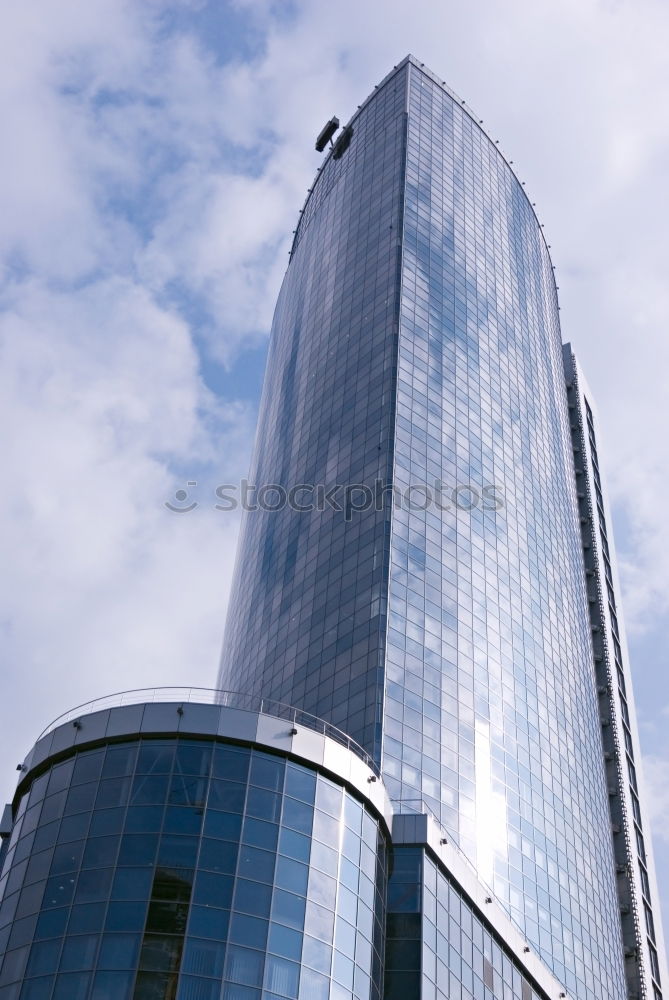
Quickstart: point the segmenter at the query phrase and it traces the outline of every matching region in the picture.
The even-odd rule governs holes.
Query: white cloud
[[[249,414],[238,404],[224,405],[212,398],[199,378],[197,356],[186,323],[156,306],[145,290],[122,279],[109,279],[70,293],[53,293],[32,282],[17,288],[0,323],[3,347],[0,379],[1,423],[12,431],[4,456],[8,484],[1,497],[0,541],[9,570],[0,581],[6,701],[12,712],[3,724],[3,740],[15,755],[27,750],[29,722],[37,729],[54,714],[83,699],[127,687],[182,682],[212,685],[238,520],[229,514],[216,516],[201,490],[202,508],[185,515],[171,514],[163,505],[175,492],[175,476],[168,463],[213,467],[228,480],[244,470],[249,440]]]
[[[647,795],[646,801],[652,827],[656,840],[669,845],[669,757],[645,756],[643,764],[643,772]]]

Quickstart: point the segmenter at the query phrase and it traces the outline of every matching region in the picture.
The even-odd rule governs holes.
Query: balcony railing
[[[132,689],[102,697],[76,706],[54,719],[40,735],[39,740],[62,724],[76,720],[85,715],[117,707],[149,703],[194,703],[214,705],[273,716],[304,727],[326,736],[348,749],[361,759],[376,775],[380,774],[377,764],[364,748],[344,732],[325,720],[295,707],[276,701],[238,692],[198,687],[159,687],[146,689]]]

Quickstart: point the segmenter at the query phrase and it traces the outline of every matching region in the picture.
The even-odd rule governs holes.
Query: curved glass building
[[[325,159],[302,210],[275,315],[251,475],[257,506],[244,520],[218,685],[285,701],[327,719],[359,741],[377,762],[397,811],[430,813],[455,842],[555,975],[579,1000],[623,1000],[628,992],[660,997],[660,977],[639,972],[641,928],[622,940],[620,888],[613,843],[611,801],[619,792],[607,780],[584,556],[584,539],[553,268],[541,225],[514,169],[468,107],[412,56],[395,68],[354,115]]]
[[[252,710],[248,700],[236,699],[236,708],[190,702],[122,704],[128,697],[106,707],[81,710],[42,737],[26,760],[12,808],[0,885],[0,997],[4,1000],[255,1000],[267,998],[381,997],[389,804],[381,783],[368,783],[369,767],[346,746],[319,731],[295,721],[297,712],[278,716]]]
[[[667,978],[629,672],[592,399],[569,345],[562,347],[553,268],[540,223],[514,170],[474,113],[420,63],[408,56],[376,89],[342,130],[333,118],[316,141],[321,150],[333,139],[300,216],[276,311],[217,691],[138,694],[78,709],[45,732],[21,766],[17,793],[0,820],[0,1000],[662,1000]]]

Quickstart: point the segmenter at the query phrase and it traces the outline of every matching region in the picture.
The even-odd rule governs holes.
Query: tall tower
[[[244,521],[217,690],[131,691],[75,708],[48,726],[19,766],[18,790],[0,818],[0,1000],[661,1000],[667,978],[618,589],[592,400],[570,347],[561,344],[553,269],[540,224],[511,166],[468,107],[420,63],[408,56],[375,90],[332,144],[300,216],[275,316],[252,470],[251,508]]]
[[[659,997],[659,961],[652,975],[647,945],[637,947],[638,929],[621,944],[620,854],[612,842],[610,763],[605,762],[591,620],[575,465],[553,268],[542,228],[514,169],[471,110],[411,56],[394,69],[355,114],[321,167],[302,211],[275,314],[250,482],[265,489],[243,524],[218,686],[285,702],[325,718],[351,735],[375,758],[396,810],[430,813],[448,833],[551,969],[576,997],[624,998],[626,965],[630,991]]]

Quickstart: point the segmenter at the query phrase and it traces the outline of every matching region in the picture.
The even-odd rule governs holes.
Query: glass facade
[[[49,766],[26,787],[18,802],[0,887],[0,1000],[278,1000],[284,998],[379,1000],[384,912],[386,843],[376,818],[343,787],[308,767],[267,752],[209,740],[137,739],[79,752]]]
[[[578,1000],[622,1000],[625,992],[619,911],[582,552],[555,283],[542,228],[513,169],[470,111],[419,63],[409,57],[387,77],[353,118],[350,146],[341,156],[328,156],[303,209],[274,321],[251,478],[256,485],[342,487],[337,495],[344,509],[256,511],[245,516],[218,685],[284,700],[320,715],[348,732],[376,757],[396,808],[424,803],[456,841],[548,966]],[[364,485],[382,495],[364,512],[345,502],[345,488]]]
[[[500,509],[396,510],[392,520],[383,771],[392,799],[422,799],[438,816],[556,974],[574,994],[607,1000],[624,996],[619,918],[585,586],[555,287],[548,251],[532,207],[508,164],[471,116],[418,67],[410,67],[410,81],[394,481],[398,487],[440,481],[451,487],[468,485],[481,496],[487,483],[497,485]]]
[[[258,486],[277,484],[287,491],[302,484],[330,491],[339,484],[391,482],[401,256],[401,211],[403,198],[407,67],[388,80],[355,118],[352,143],[341,159],[327,158],[303,211],[276,310],[249,482]],[[291,509],[249,511],[242,525],[235,582],[232,588],[219,687],[245,691],[298,706],[340,727],[380,759],[390,524],[390,509],[358,511],[348,519],[346,509],[334,510],[324,502],[322,512]],[[315,490],[296,495],[299,506],[320,502]],[[333,496],[335,505],[346,508],[343,488]],[[274,491],[265,498],[269,506],[281,499]]]
[[[403,1000],[419,996],[426,1000],[494,1000],[544,1000],[545,994],[529,981],[515,958],[479,917],[460,889],[421,848],[395,847],[389,875],[385,984],[384,1000]]]
[[[608,511],[598,450],[595,416],[591,394],[568,343],[563,349],[575,464],[593,645],[594,668],[597,680],[603,744],[606,769],[625,957],[628,994],[662,1000],[662,986],[668,977],[664,955],[659,902],[645,805],[640,794],[639,766],[641,757],[623,625],[616,595],[619,591]]]

